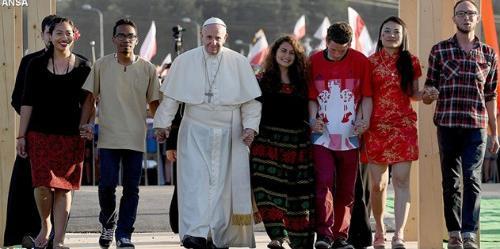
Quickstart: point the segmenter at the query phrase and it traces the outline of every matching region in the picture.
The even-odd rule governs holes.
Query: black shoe
[[[230,249],[227,247],[218,247],[214,245],[212,240],[211,239],[207,239],[207,247],[205,248],[210,249]]]
[[[354,247],[347,242],[347,239],[343,238],[337,238],[339,239],[335,239],[334,243],[332,245],[332,249],[354,249]]]
[[[186,248],[197,249],[207,249],[207,240],[204,238],[200,237],[188,236],[190,235],[185,235],[182,241],[182,246]]]
[[[122,237],[124,238],[117,238],[116,242],[117,248],[124,249],[135,249],[135,245],[133,244],[129,238],[128,238]]]
[[[115,230],[116,227],[114,225],[109,228],[103,227],[102,226],[101,234],[99,238],[99,244],[102,249],[106,249],[109,248],[112,243]]]
[[[330,248],[332,244],[332,240],[331,238],[326,236],[318,235],[318,237],[314,246],[315,246],[316,249],[330,249]]]

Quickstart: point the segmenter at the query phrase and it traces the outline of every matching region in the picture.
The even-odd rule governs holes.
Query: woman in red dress
[[[54,237],[53,248],[64,248],[64,238],[67,221],[71,206],[71,190],[79,189],[81,180],[84,154],[84,142],[80,136],[79,130],[81,110],[84,94],[81,88],[91,68],[88,61],[72,53],[70,49],[75,41],[74,24],[68,19],[59,17],[54,19],[49,29],[50,37],[50,44],[46,53],[39,57],[32,59],[27,69],[24,92],[22,98],[19,134],[16,147],[18,155],[25,158],[30,156],[32,179],[36,203],[41,220],[41,229],[31,247],[43,248],[47,246],[52,225],[50,217],[53,213],[54,227]]]
[[[376,224],[375,236],[373,246],[377,248],[383,248],[385,239],[385,229],[383,221],[383,216],[386,199],[386,188],[388,181],[388,166],[392,164],[392,180],[395,192],[395,233],[392,239],[392,248],[404,248],[404,237],[403,233],[410,205],[409,178],[411,162],[418,159],[417,116],[411,105],[411,100],[421,100],[421,93],[418,88],[418,79],[421,75],[421,69],[418,59],[409,53],[408,49],[407,30],[404,22],[399,17],[390,17],[381,24],[376,53],[369,57],[373,70],[372,74],[373,94],[373,110],[369,129],[363,136],[363,148],[361,152],[361,161],[368,165],[372,183],[371,190],[371,204]]]

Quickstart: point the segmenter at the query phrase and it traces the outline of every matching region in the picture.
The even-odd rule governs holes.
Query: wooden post
[[[411,194],[410,204],[411,204],[407,222],[404,233],[405,235],[405,240],[410,241],[417,241],[418,239],[419,199],[419,161],[414,161],[411,166],[410,179],[410,196]],[[418,37],[418,21],[416,17],[414,17],[418,5],[416,0],[399,0],[399,17],[405,21],[408,31],[409,49],[412,54],[418,56],[418,50],[416,37]],[[413,102],[412,105],[418,115],[419,106],[417,102]],[[421,89],[424,86],[420,86]]]
[[[445,226],[444,221],[443,202],[442,198],[441,175],[439,156],[439,151],[436,134],[436,128],[433,122],[433,117],[435,105],[427,105],[421,104],[419,108],[419,145],[420,149],[419,166],[419,225],[418,242],[419,248],[432,249],[442,248],[443,230]],[[417,8],[418,37],[417,44],[419,57],[424,68],[424,77],[421,78],[421,85],[425,80],[425,75],[427,70],[429,53],[433,45],[440,41],[451,37],[455,31],[455,26],[452,21],[454,0],[444,0],[440,1],[426,0],[419,0]]]
[[[4,232],[6,220],[6,209],[11,175],[16,153],[15,147],[18,122],[18,117],[10,105],[11,97],[15,81],[17,71],[23,52],[23,28],[22,17],[23,7],[14,7],[2,6],[0,9],[0,47],[4,48],[0,50],[0,93],[0,112],[2,115],[0,122],[0,222],[0,247],[3,246]],[[56,0],[29,0],[27,9],[28,17],[28,43],[29,53],[34,52],[40,49],[44,46],[41,40],[41,27],[39,26],[43,18],[51,13],[55,13],[56,7]]]
[[[0,34],[0,63],[0,97],[0,113],[2,113],[2,117],[0,120],[0,209],[0,246],[3,246],[4,230],[6,219],[6,210],[11,174],[16,152],[15,148],[16,124],[16,115],[10,104],[10,97],[13,89],[16,73],[21,56],[22,39],[22,35],[15,35],[23,30],[18,28],[22,26],[22,22],[21,7],[12,7],[4,6],[0,8],[0,21],[1,25]]]
[[[41,33],[42,27],[40,27],[42,21],[45,16],[56,13],[56,0],[41,0],[33,1],[33,0],[29,2],[29,6],[27,10],[28,18],[27,17],[28,52],[31,53],[38,51],[44,47],[41,37]]]

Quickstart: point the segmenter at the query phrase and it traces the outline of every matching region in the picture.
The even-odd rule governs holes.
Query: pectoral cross
[[[211,103],[211,99],[214,94],[213,94],[211,90],[209,92],[205,93],[205,96],[208,96],[208,103]]]

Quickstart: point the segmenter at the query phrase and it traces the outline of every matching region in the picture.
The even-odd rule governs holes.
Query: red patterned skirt
[[[27,149],[31,164],[32,179],[33,187],[44,187],[71,190],[76,190],[80,188],[81,184],[83,160],[84,160],[84,140],[78,135],[56,135],[30,131],[27,135]]]

